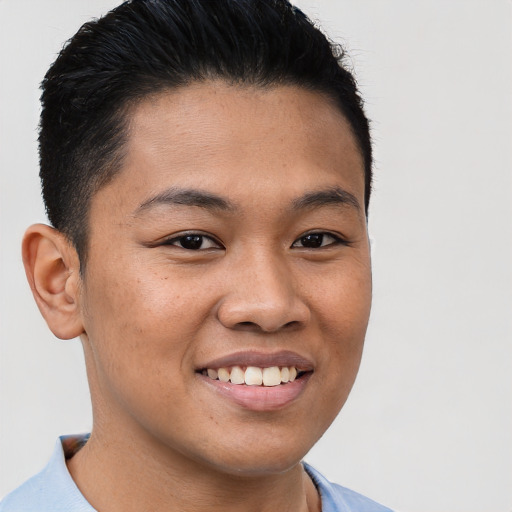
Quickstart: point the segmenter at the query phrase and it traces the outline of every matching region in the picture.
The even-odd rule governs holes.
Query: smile
[[[304,392],[315,371],[315,364],[294,352],[288,351],[282,351],[271,353],[264,353],[257,351],[242,351],[218,358],[205,363],[196,369],[196,374],[207,387],[217,395],[245,409],[261,412],[268,411],[274,411],[287,407],[298,399]]]
[[[251,366],[243,367],[236,365],[232,367],[209,368],[202,370],[202,374],[213,380],[218,380],[222,382],[229,382],[236,385],[257,386],[272,387],[293,382],[298,378],[300,378],[304,372],[294,366],[282,366],[261,367]]]

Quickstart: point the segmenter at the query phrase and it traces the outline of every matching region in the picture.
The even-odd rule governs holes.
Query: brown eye
[[[185,249],[194,250],[200,250],[203,243],[203,236],[197,235],[189,235],[183,237],[179,239],[179,244]]]
[[[348,244],[344,240],[337,236],[333,234],[322,232],[317,232],[315,233],[310,233],[303,236],[296,240],[292,246],[292,247],[299,248],[316,249],[333,245],[340,244]]]
[[[169,245],[178,247],[183,249],[195,251],[210,249],[215,248],[220,248],[220,244],[219,244],[214,240],[210,237],[200,234],[192,233],[176,237],[165,241],[164,245]]]
[[[316,248],[321,247],[323,243],[324,235],[319,233],[313,233],[315,234],[310,234],[305,236],[300,239],[301,244],[303,247],[312,248]]]

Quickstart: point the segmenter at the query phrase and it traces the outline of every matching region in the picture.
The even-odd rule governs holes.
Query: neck
[[[319,512],[321,508],[318,494],[312,482],[299,462],[285,471],[238,475],[227,472],[190,459],[182,454],[155,442],[142,445],[138,437],[136,442],[129,436],[105,436],[95,429],[89,441],[68,463],[70,473],[83,495],[95,509],[107,512],[150,510],[156,512],[174,510],[185,512],[268,512],[277,510],[295,512]]]

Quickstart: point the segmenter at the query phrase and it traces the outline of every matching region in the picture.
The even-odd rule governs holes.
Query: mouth
[[[293,383],[297,379],[302,378],[309,371],[300,369],[295,366],[271,366],[267,367],[249,366],[242,366],[236,365],[231,367],[207,368],[200,370],[201,374],[211,379],[236,385],[272,387]]]
[[[195,371],[197,375],[209,388],[246,409],[257,411],[267,411],[276,410],[287,406],[298,398],[303,392],[314,371],[314,365],[309,361],[292,352],[284,351],[273,354],[264,354],[257,352],[246,352],[233,354],[207,363]]]

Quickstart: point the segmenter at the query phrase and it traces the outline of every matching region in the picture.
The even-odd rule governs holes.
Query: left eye
[[[303,248],[314,249],[336,244],[344,242],[340,238],[334,235],[327,233],[311,233],[301,237],[292,244],[292,247],[298,247]]]
[[[199,234],[188,234],[171,239],[166,241],[164,245],[171,245],[179,247],[185,249],[194,251],[220,247],[220,245],[211,238],[207,236]]]

